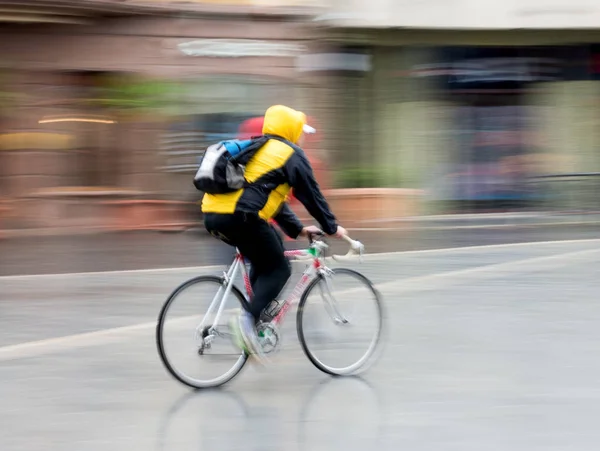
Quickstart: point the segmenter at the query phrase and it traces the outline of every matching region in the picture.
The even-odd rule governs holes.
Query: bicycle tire
[[[223,375],[210,381],[204,382],[185,376],[174,367],[169,360],[166,354],[162,334],[163,336],[164,322],[169,308],[180,293],[186,289],[194,285],[205,282],[220,284],[224,284],[224,278],[215,276],[198,276],[183,283],[174,290],[169,296],[163,305],[159,314],[156,329],[156,336],[155,336],[158,353],[163,364],[172,377],[187,386],[196,389],[214,388],[222,385],[230,381],[241,371],[248,359],[248,353],[241,351],[240,357],[232,369]],[[239,302],[242,308],[246,308],[248,305],[242,292],[236,287],[232,285],[231,292]]]
[[[321,274],[312,281],[305,290],[302,295],[298,306],[296,322],[298,338],[304,353],[313,365],[321,371],[332,376],[346,376],[355,375],[361,372],[370,366],[375,360],[378,354],[378,350],[384,327],[384,317],[383,306],[381,300],[381,295],[369,279],[357,271],[345,268],[336,268],[331,270],[335,274],[346,274],[354,277],[364,284],[367,289],[373,294],[374,299],[377,309],[377,314],[378,324],[376,336],[372,345],[366,354],[354,364],[342,369],[338,369],[329,367],[321,362],[310,350],[304,335],[303,318],[306,302],[311,292],[325,278]]]

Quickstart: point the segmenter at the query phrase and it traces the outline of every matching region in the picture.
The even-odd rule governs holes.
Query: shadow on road
[[[298,449],[303,451],[343,449],[365,449],[365,446],[383,449],[385,410],[379,393],[368,381],[359,377],[328,378],[312,386],[307,394],[305,389],[292,387],[290,392],[283,395],[262,398],[256,403],[247,402],[238,392],[227,389],[219,389],[189,392],[177,399],[161,418],[157,434],[157,451],[180,449],[183,442],[193,449],[240,449],[273,450],[286,448],[285,443],[298,443]]]

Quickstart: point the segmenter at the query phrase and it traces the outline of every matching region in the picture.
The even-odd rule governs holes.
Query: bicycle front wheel
[[[365,369],[374,361],[383,326],[383,309],[379,293],[368,279],[358,272],[349,269],[337,268],[315,278],[307,288],[300,301],[297,313],[297,333],[303,350],[310,361],[319,369],[328,374],[341,376],[355,374]]]
[[[245,364],[248,356],[234,344],[228,323],[232,316],[237,317],[246,302],[242,293],[233,285],[220,318],[216,318],[218,309],[225,291],[225,284],[223,278],[212,276],[200,276],[183,283],[170,295],[161,310],[156,329],[156,343],[160,357],[165,367],[174,378],[187,386],[199,389],[216,387],[226,383],[236,376]],[[210,314],[207,314],[213,299],[217,299]]]

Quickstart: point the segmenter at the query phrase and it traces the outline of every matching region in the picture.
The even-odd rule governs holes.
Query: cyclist
[[[347,234],[346,230],[338,225],[315,179],[311,165],[300,147],[304,133],[315,133],[314,129],[306,124],[306,114],[282,105],[274,105],[265,112],[262,134],[283,138],[286,142],[271,138],[250,160],[245,169],[246,187],[232,193],[204,196],[202,204],[206,229],[214,236],[239,250],[251,263],[250,279],[254,295],[248,312],[244,311],[234,325],[234,333],[245,350],[260,359],[264,357],[257,335],[256,326],[262,311],[278,296],[291,275],[291,267],[284,255],[282,239],[268,221],[273,219],[287,236],[293,239],[319,233],[340,237]],[[293,187],[295,196],[320,225],[321,229],[314,226],[304,226],[286,203],[289,193]]]

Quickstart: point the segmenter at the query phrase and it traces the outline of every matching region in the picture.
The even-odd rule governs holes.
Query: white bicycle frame
[[[245,301],[249,302],[252,295],[252,290],[243,255],[236,249],[236,255],[233,263],[227,272],[223,272],[223,283],[211,303],[200,324],[196,329],[196,338],[200,337],[208,319],[218,304],[218,309],[214,320],[209,330],[209,335],[218,334],[217,327],[232,289],[234,281],[238,275],[241,266],[245,288]],[[272,322],[279,325],[290,307],[298,303],[306,287],[319,272],[327,272],[328,268],[320,260],[321,253],[328,248],[327,244],[321,241],[312,242],[311,248],[316,250],[315,256],[308,250],[299,250],[285,251],[286,258],[300,260],[310,260],[314,262],[307,266],[291,294],[289,299],[285,300],[282,307]],[[365,247],[359,242],[346,237],[344,238],[352,247],[345,257],[333,257],[339,259],[356,255],[361,256]],[[323,298],[335,312],[335,321],[346,322],[335,305],[335,301],[331,306],[333,298],[330,287],[328,282],[327,286],[328,298],[323,294]]]

